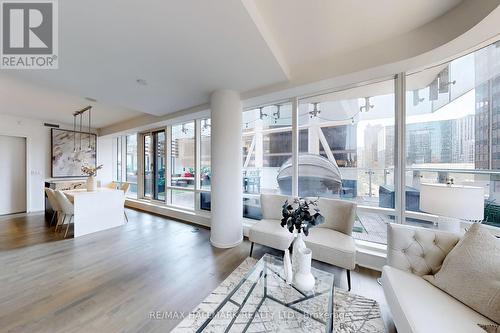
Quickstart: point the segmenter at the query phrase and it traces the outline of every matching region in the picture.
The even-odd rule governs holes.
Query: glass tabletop
[[[281,258],[267,254],[266,253],[229,293],[226,297],[202,324],[196,332],[332,332],[333,316],[334,274],[311,268],[316,281],[314,291],[304,292],[285,282],[283,262]]]

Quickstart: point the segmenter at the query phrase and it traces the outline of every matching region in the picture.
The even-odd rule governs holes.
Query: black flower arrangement
[[[324,217],[320,213],[318,206],[318,199],[314,200],[308,200],[303,198],[294,199],[293,203],[289,203],[287,199],[282,207],[282,213],[281,226],[287,228],[292,234],[295,229],[299,233],[303,232],[305,236],[308,236],[310,228],[324,223]],[[311,214],[310,209],[312,208],[316,213]]]

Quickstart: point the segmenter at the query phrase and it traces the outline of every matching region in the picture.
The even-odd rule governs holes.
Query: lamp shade
[[[466,220],[471,220],[476,221],[484,219],[484,189],[479,187],[441,184],[421,184],[420,191],[420,210],[432,214]]]

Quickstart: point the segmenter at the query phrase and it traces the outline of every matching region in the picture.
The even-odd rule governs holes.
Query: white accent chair
[[[68,224],[64,237],[66,237],[69,229],[70,224],[74,216],[74,206],[62,191],[57,190],[56,192],[55,190],[55,196],[57,200],[63,214],[63,218],[61,222],[61,226],[64,225],[65,220],[69,216]],[[56,224],[56,232],[57,230],[58,224],[57,226]]]
[[[48,200],[53,210],[53,214],[50,222],[49,227],[53,225],[54,219],[56,220],[56,227],[57,227],[61,213],[61,209],[57,200],[53,189],[47,187],[44,189]]]
[[[437,332],[444,333],[476,333],[485,332],[476,324],[492,324],[493,322],[462,303],[422,278],[423,275],[434,274],[438,272],[446,255],[453,249],[459,240],[459,235],[454,233],[397,224],[388,224],[388,232],[387,265],[383,267],[381,282],[385,296],[398,332],[403,333]]]
[[[325,219],[325,223],[309,230],[309,235],[303,238],[306,246],[312,250],[312,258],[316,260],[321,261],[345,269],[347,274],[348,290],[351,290],[351,277],[350,273],[356,266],[356,248],[354,240],[352,236],[352,231],[356,216],[357,205],[353,202],[335,199],[321,198],[318,201],[318,208]]]
[[[346,269],[347,273],[348,290],[351,290],[351,282],[350,271],[356,267],[356,249],[352,234],[352,228],[355,220],[357,204],[348,201],[320,198],[318,202],[318,207],[325,220],[324,224],[311,229],[308,236],[303,238],[307,247],[311,249],[313,259],[328,263]],[[252,255],[254,243],[256,243],[280,250],[285,250],[290,247],[294,236],[285,228],[280,225],[282,206],[287,199],[291,202],[293,198],[281,195],[267,194],[261,194],[262,219],[251,227],[249,231],[249,239],[252,243],[250,253]]]
[[[260,199],[261,205],[262,219],[251,227],[249,231],[249,239],[252,243],[251,246],[250,256],[252,256],[254,243],[256,243],[283,251],[289,248],[295,236],[285,228],[281,227],[282,211],[282,207],[285,201],[293,202],[293,198],[284,195],[268,194],[261,194]]]

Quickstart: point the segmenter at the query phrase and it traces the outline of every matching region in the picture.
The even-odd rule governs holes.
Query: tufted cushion
[[[287,199],[289,203],[293,203],[293,198],[284,195],[270,194],[261,194],[260,197],[262,215],[262,219],[281,220],[282,218],[282,207]]]
[[[320,198],[318,201],[318,208],[320,209],[320,213],[324,216],[326,222],[318,227],[322,228],[326,228],[338,231],[347,235],[351,235],[353,226],[355,221],[356,211],[357,206],[355,203],[343,200],[330,199],[324,198]]]
[[[412,273],[419,276],[434,274],[439,271],[445,257],[453,248],[459,240],[459,236],[453,233],[435,230],[420,228],[392,223],[388,225],[388,263],[389,265]]]

